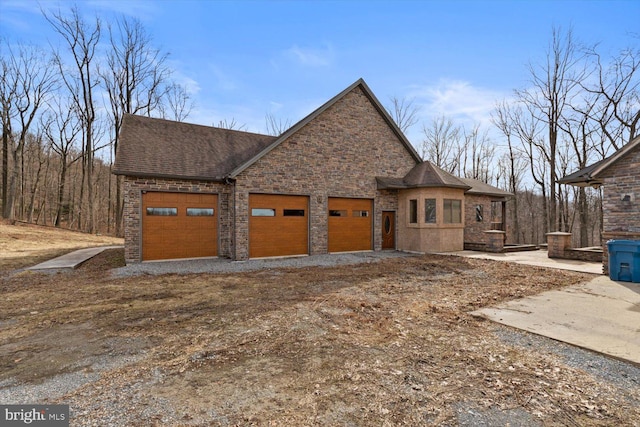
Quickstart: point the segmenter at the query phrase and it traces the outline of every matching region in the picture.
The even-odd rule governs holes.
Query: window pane
[[[448,199],[444,199],[443,208],[444,206],[444,223],[461,223],[461,200]]]
[[[428,223],[436,223],[436,199],[425,199],[425,222]]]
[[[329,216],[334,217],[346,217],[347,215],[347,210],[330,210],[329,212]]]
[[[369,211],[365,210],[354,210],[353,213],[353,217],[368,217],[369,215]]]
[[[152,207],[147,207],[146,210],[146,214],[150,216],[177,216],[177,208]]]
[[[283,212],[283,216],[287,216],[304,217],[305,215],[305,210],[303,209],[284,209]]]
[[[263,208],[253,208],[252,211],[252,216],[257,217],[274,217],[275,215],[275,209]]]
[[[475,208],[476,221],[479,222],[483,222],[483,205],[476,205]]]
[[[409,221],[411,223],[417,223],[417,200],[410,200],[409,213],[410,216]]]
[[[212,208],[187,208],[187,216],[213,216],[214,214],[214,209]]]

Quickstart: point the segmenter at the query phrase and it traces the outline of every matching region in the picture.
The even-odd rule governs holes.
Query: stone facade
[[[239,260],[248,259],[249,234],[248,229],[248,194],[255,193],[309,196],[310,240],[310,254],[328,253],[328,198],[336,197],[373,199],[374,205],[373,232],[374,250],[380,250],[382,245],[381,226],[381,210],[395,210],[397,203],[394,192],[377,190],[376,176],[396,177],[405,175],[417,164],[415,160],[360,87],[357,87],[336,102],[237,176],[235,186],[235,252],[232,257]]]
[[[180,192],[218,194],[218,209],[219,233],[218,252],[220,256],[228,257],[232,252],[232,245],[230,229],[232,220],[229,207],[231,187],[220,183],[204,181],[178,180],[153,178],[139,178],[126,176],[124,180],[124,227],[125,249],[125,260],[128,264],[142,261],[142,220],[141,216],[142,206],[142,196],[145,191]]]
[[[603,209],[604,213],[603,224],[603,271],[608,274],[608,248],[606,242],[610,240],[640,240],[640,146],[637,146],[598,175],[603,181]]]

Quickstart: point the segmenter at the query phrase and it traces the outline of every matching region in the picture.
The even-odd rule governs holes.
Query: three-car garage
[[[219,218],[217,194],[169,192],[143,192],[142,197],[142,260],[151,260],[208,257],[218,256],[218,226]],[[310,238],[311,220],[309,195],[249,194],[248,213],[249,258],[257,258],[305,255],[310,253]],[[326,219],[326,235],[328,252],[364,251],[373,249],[373,200],[330,197],[327,202]]]

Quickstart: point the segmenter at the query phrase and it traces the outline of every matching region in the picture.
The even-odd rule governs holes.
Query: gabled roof
[[[115,174],[121,175],[218,181],[235,177],[279,145],[308,123],[356,88],[360,87],[382,117],[415,160],[420,163],[421,158],[363,80],[359,79],[340,93],[294,125],[278,137],[192,124],[132,115],[124,115],[114,170]]]
[[[256,155],[236,168],[230,173],[230,177],[234,178],[265,155],[278,146],[303,127],[356,88],[360,87],[369,100],[370,100],[378,112],[387,123],[408,151],[417,162],[421,162],[422,159],[385,109],[361,77],[355,82],[287,130],[274,141]]]
[[[120,140],[113,173],[120,175],[157,177],[164,178],[195,179],[213,181],[221,181],[240,165],[246,162],[274,141],[276,137],[252,133],[133,115],[124,115],[120,136]]]
[[[637,147],[640,148],[640,134],[621,148],[612,155],[604,159],[586,167],[562,178],[558,182],[562,184],[569,184],[577,186],[593,186],[598,187],[603,183],[599,176],[608,168],[614,164],[628,153]]]
[[[412,188],[435,187],[460,188],[466,190],[471,189],[472,187],[453,175],[434,165],[427,160],[418,164],[407,173],[404,178],[376,177],[378,189],[401,189]]]
[[[471,187],[465,194],[478,195],[483,195],[499,197],[504,197],[513,196],[513,193],[506,191],[488,184],[479,180],[467,178],[460,178],[462,181]]]

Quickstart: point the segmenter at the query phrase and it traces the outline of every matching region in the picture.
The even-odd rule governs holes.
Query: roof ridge
[[[215,129],[237,133],[268,137],[277,138],[276,136],[261,133],[246,131],[235,129],[231,129],[210,125],[206,125],[195,123],[182,121],[172,120],[164,118],[154,117],[136,114],[124,113],[122,117],[128,116],[136,118],[140,118],[144,120],[157,121],[162,121],[171,124],[175,124],[189,126],[201,127],[211,129]]]

